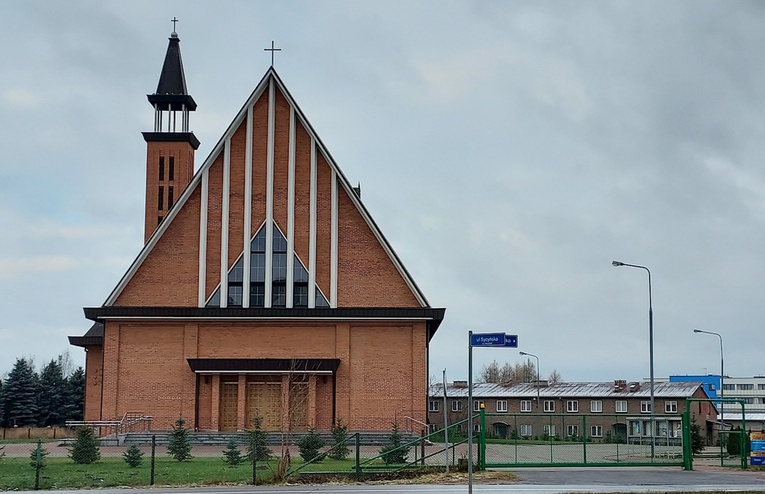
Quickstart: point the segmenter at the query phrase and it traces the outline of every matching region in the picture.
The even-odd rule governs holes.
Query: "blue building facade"
[[[720,387],[720,375],[675,375],[669,377],[669,382],[686,382],[690,381],[697,382],[701,382],[704,390],[710,398],[715,399],[717,398]]]

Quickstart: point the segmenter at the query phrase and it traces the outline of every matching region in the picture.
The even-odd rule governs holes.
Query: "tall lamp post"
[[[537,398],[537,409],[539,410],[541,406],[540,399],[540,372],[539,357],[533,354],[521,351],[520,350],[519,355],[525,356],[534,357],[536,360],[537,380],[536,378]]]
[[[612,261],[613,267],[628,267],[646,270],[648,277],[649,311],[649,358],[650,374],[649,378],[650,396],[650,410],[651,432],[651,457],[654,458],[655,448],[655,396],[654,391],[655,387],[654,376],[654,350],[652,296],[651,271],[645,266],[626,263],[618,261]]]
[[[698,333],[704,334],[713,335],[718,337],[720,341],[720,389],[718,395],[722,398],[723,391],[724,377],[724,364],[723,341],[722,335],[718,333],[699,329],[694,329],[693,332]],[[724,427],[724,404],[721,400],[720,405],[720,429],[722,430]]]

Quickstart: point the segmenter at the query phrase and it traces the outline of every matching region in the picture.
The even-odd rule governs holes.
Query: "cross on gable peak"
[[[271,47],[269,48],[265,48],[264,51],[270,51],[271,53],[271,65],[273,68],[274,62],[274,52],[278,51],[282,51],[281,48],[275,48],[275,43],[272,39],[271,43]]]

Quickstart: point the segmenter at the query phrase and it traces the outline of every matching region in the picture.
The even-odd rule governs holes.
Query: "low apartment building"
[[[590,440],[621,442],[643,442],[653,435],[657,441],[678,442],[682,434],[681,416],[686,406],[686,398],[708,398],[701,382],[655,382],[654,395],[655,406],[654,427],[651,422],[650,386],[648,382],[630,382],[619,380],[612,382],[587,382],[502,384],[482,383],[473,385],[473,403],[469,407],[467,381],[456,381],[447,385],[445,396],[443,385],[439,384],[430,387],[428,420],[433,430],[444,427],[444,403],[446,403],[446,419],[450,425],[467,418],[469,409],[478,412],[482,404],[487,414],[486,431],[489,436],[506,438],[515,437],[541,439],[553,438],[562,440],[579,439],[586,436]],[[715,430],[713,426],[717,413],[712,402],[691,402],[691,414],[705,432],[710,443],[714,439]],[[472,425],[476,429],[480,426],[476,423]]]

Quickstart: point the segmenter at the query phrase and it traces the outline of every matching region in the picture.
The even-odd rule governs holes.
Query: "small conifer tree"
[[[410,448],[409,446],[402,446],[403,440],[397,422],[393,422],[392,427],[391,434],[389,435],[387,444],[379,451],[383,459],[386,464],[399,464],[406,463]]]
[[[99,460],[100,456],[98,441],[92,428],[90,427],[81,427],[77,429],[75,441],[69,451],[69,457],[77,464],[89,464]]]
[[[317,432],[315,428],[311,427],[308,431],[298,442],[299,453],[305,462],[311,460],[322,461],[324,455],[321,455],[319,451],[325,444],[324,440]]]
[[[134,443],[123,454],[123,459],[130,467],[135,468],[139,466],[142,463],[144,452],[139,449]]]
[[[40,475],[42,470],[46,465],[46,457],[48,456],[49,452],[42,447],[41,440],[42,439],[38,438],[36,446],[30,453],[30,464],[35,470],[35,476],[34,489],[39,491],[40,485]]]
[[[695,455],[699,454],[703,450],[706,445],[706,441],[701,431],[701,427],[697,423],[694,416],[691,425],[691,442],[692,454]]]
[[[338,418],[331,429],[334,444],[329,454],[330,458],[337,460],[343,460],[347,458],[350,453],[347,443],[348,439],[348,427],[343,423],[342,418]]]
[[[226,450],[223,451],[223,461],[228,464],[230,468],[234,468],[238,466],[238,465],[247,461],[247,457],[243,455],[236,442],[232,439],[228,442]]]
[[[272,454],[271,450],[267,445],[267,434],[262,429],[262,417],[255,417],[253,420],[253,429],[249,431],[247,454],[248,462],[253,463],[253,453],[255,461],[267,461]]]
[[[30,455],[30,466],[38,468],[44,468],[46,465],[46,457],[50,454],[43,446],[42,448],[41,439],[38,438],[36,446],[31,450]]]
[[[170,434],[168,446],[168,454],[178,461],[185,461],[192,458],[191,451],[192,447],[190,441],[188,428],[185,427],[185,420],[180,416],[176,421]]]

